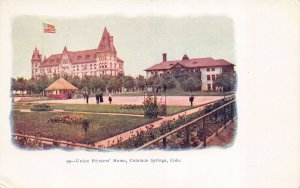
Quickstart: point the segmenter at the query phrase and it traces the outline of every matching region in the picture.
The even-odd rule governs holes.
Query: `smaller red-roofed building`
[[[234,64],[231,63],[223,59],[218,59],[216,60],[210,57],[202,58],[190,58],[185,54],[181,60],[167,60],[167,54],[163,52],[163,60],[159,63],[152,66],[144,70],[146,73],[147,79],[154,75],[161,76],[169,76],[180,77],[184,76],[197,75],[201,76],[201,80],[202,84],[201,89],[203,91],[214,91],[220,89],[214,84],[215,78],[223,72],[230,71],[234,71]]]

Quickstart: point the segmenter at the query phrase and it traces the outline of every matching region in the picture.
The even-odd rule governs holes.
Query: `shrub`
[[[44,104],[40,104],[34,105],[31,109],[31,111],[52,111],[53,110],[49,104],[42,103]]]
[[[144,104],[144,117],[152,119],[157,118],[159,112],[158,108],[157,99],[156,97],[152,98],[153,97],[149,96],[145,99]]]
[[[163,116],[167,115],[167,108],[165,104],[160,103],[158,106],[158,115]]]
[[[127,105],[123,105],[119,108],[122,109],[130,109],[128,110],[133,109],[143,109],[144,106],[142,105],[138,105],[132,104],[134,105],[128,104]]]

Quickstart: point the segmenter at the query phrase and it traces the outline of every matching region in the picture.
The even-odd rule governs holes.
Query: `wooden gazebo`
[[[48,98],[59,99],[67,99],[76,98],[76,94],[75,91],[79,89],[64,79],[62,78],[60,78],[53,83],[47,88],[45,90]]]

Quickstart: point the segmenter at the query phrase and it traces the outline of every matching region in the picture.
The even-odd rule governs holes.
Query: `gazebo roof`
[[[79,89],[64,79],[62,78],[60,78],[53,83],[47,88],[45,89],[46,91],[53,90],[77,90]]]

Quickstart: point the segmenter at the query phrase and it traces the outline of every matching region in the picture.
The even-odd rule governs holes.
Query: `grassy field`
[[[36,112],[32,113],[28,112],[20,112],[16,110],[12,111],[13,131],[17,133],[22,132],[20,133],[31,135],[37,135],[38,131],[42,137],[51,138],[55,137],[60,140],[66,140],[78,143],[93,143],[119,134],[157,120],[158,119],[153,120],[140,117],[127,116],[109,115],[87,114],[78,114],[78,115],[88,119],[90,121],[90,125],[86,135],[80,123],[76,123],[69,125],[62,123],[56,123],[48,122],[48,119],[58,116],[63,115],[69,115],[73,113],[40,112]]]
[[[92,112],[113,113],[119,113],[130,114],[143,115],[144,113],[143,109],[121,109],[121,105],[107,105],[87,104],[51,104],[51,106],[55,109],[60,109],[68,111],[81,111]],[[190,109],[192,108],[188,106],[168,106],[167,109],[167,115],[173,115],[180,112]],[[30,109],[33,105],[34,104],[28,103],[15,103],[13,107],[15,109]]]

